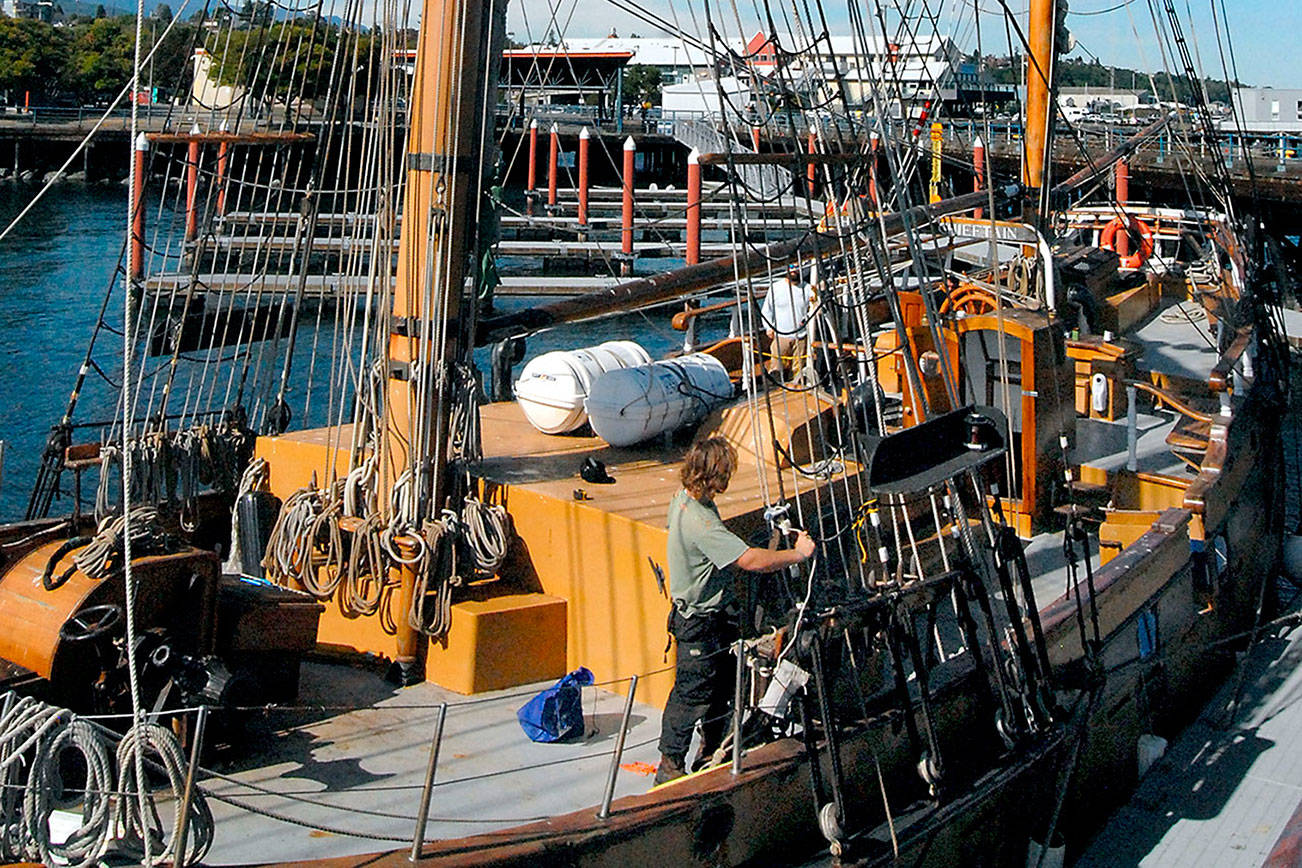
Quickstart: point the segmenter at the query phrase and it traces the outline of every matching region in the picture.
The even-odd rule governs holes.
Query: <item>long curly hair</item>
[[[687,452],[680,473],[682,485],[691,496],[699,500],[709,500],[726,490],[738,463],[737,451],[724,437],[712,437],[694,443]]]

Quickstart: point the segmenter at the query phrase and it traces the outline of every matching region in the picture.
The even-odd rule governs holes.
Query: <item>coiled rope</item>
[[[62,708],[10,693],[2,697],[6,710],[0,717],[0,861],[13,862],[37,860],[61,868],[92,868],[115,845],[138,859],[143,855],[139,804],[136,797],[136,753],[143,750],[145,764],[166,774],[174,801],[172,833],[178,828],[187,769],[180,745],[170,731],[153,723],[129,730],[114,755],[108,744],[112,734]],[[201,860],[211,847],[214,831],[213,817],[202,791],[192,792],[186,864]],[[50,822],[60,796],[66,801],[71,792],[80,797],[80,824],[61,844],[50,840]],[[84,760],[84,777],[70,790],[63,759],[69,750],[79,752]],[[157,820],[151,824],[151,853],[156,859],[171,859],[174,844],[169,838],[164,844]],[[156,815],[154,794],[146,794],[151,814]],[[115,766],[122,774],[115,787]]]
[[[121,570],[124,557],[123,531],[127,524],[122,517],[109,516],[102,520],[95,537],[78,536],[65,541],[49,556],[41,578],[42,586],[48,591],[55,590],[67,581],[78,570],[91,579],[101,580]],[[172,549],[175,541],[165,533],[159,521],[157,510],[151,507],[137,507],[132,510],[131,527],[131,538],[137,557]],[[78,548],[82,549],[72,556],[73,565],[55,577],[56,567],[67,554]]]
[[[144,856],[144,835],[151,835],[149,851],[157,861],[175,861],[175,832],[180,828],[186,775],[186,766],[181,747],[173,733],[158,724],[146,722],[129,730],[117,747],[116,762],[120,772],[120,790],[131,795],[139,789],[146,791],[144,799],[152,819],[142,822],[140,800],[126,796],[117,800],[113,821],[121,831],[120,848],[131,855]],[[213,817],[205,798],[196,790],[191,797],[191,814],[183,864],[191,864],[203,858],[212,843],[214,831]],[[161,849],[157,849],[163,829],[159,825],[156,793],[148,790],[148,782],[137,781],[136,770],[141,764],[138,759],[156,769],[160,768],[166,776],[172,797],[172,814],[171,831]]]

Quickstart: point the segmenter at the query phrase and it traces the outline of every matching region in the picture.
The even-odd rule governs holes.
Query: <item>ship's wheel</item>
[[[940,306],[940,313],[959,313],[969,316],[987,314],[995,311],[997,303],[994,293],[982,287],[970,284],[961,284],[950,291]]]

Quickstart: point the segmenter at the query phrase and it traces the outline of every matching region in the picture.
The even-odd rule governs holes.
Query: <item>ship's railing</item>
[[[275,704],[244,706],[189,706],[156,711],[150,719],[182,722],[185,731],[193,734],[191,756],[203,756],[204,722],[216,713],[241,718],[286,718],[285,729],[296,729],[350,714],[417,715],[414,724],[434,723],[423,782],[332,788],[269,786],[194,763],[194,790],[199,798],[318,833],[408,847],[417,854],[422,844],[435,839],[425,835],[427,821],[466,829],[466,835],[481,830],[507,828],[548,819],[550,815],[464,816],[438,811],[439,792],[454,792],[458,786],[494,780],[506,780],[539,767],[526,768],[504,761],[501,768],[448,777],[438,758],[452,736],[483,730],[478,723],[460,733],[448,725],[449,715],[491,705],[509,709],[511,723],[515,721],[515,709],[538,693],[539,684],[522,689],[448,701],[394,705],[316,704]],[[620,723],[613,746],[569,755],[543,764],[550,768],[610,759],[607,773],[593,776],[592,796],[572,809],[597,807],[599,819],[608,818],[622,759],[627,751],[648,747],[656,742],[660,733],[633,741],[627,740],[638,681],[674,670],[672,664],[645,673],[599,682],[584,688],[585,717],[597,715],[599,695],[622,698]],[[367,792],[410,793],[414,812],[360,807],[353,798],[346,805],[328,800],[333,796],[364,796]],[[130,713],[77,716],[110,733],[111,727],[130,719]],[[358,828],[360,818],[368,820],[370,831]],[[733,654],[736,648],[729,646],[714,653]],[[278,800],[276,807],[267,808],[267,800]],[[107,789],[103,795],[122,796]],[[300,724],[294,718],[308,718]]]

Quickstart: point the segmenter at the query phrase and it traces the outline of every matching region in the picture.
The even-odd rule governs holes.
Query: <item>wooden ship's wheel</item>
[[[940,309],[941,314],[949,314],[980,315],[995,312],[997,305],[997,300],[993,292],[983,287],[967,283],[963,283],[951,290],[941,304]]]

